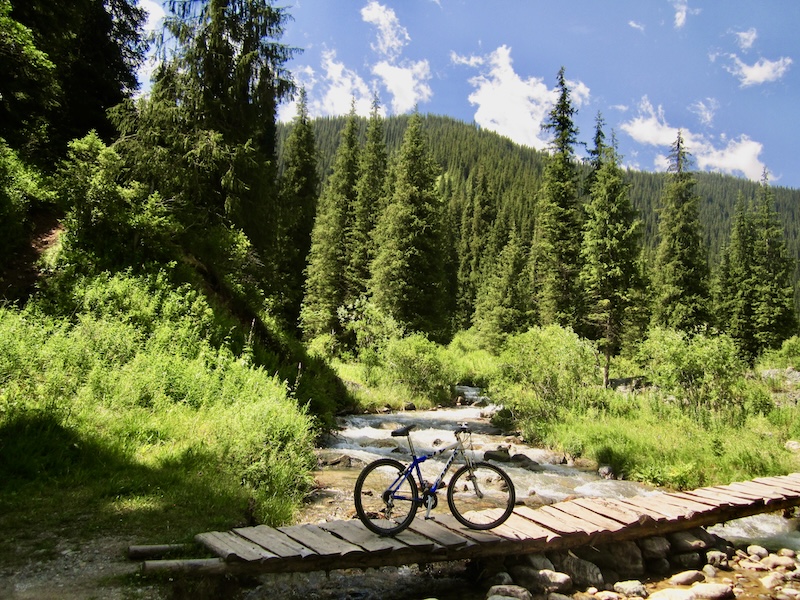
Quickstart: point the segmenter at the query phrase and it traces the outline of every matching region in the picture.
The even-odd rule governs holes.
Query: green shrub
[[[758,362],[759,369],[774,368],[778,368],[783,369],[791,367],[796,369],[800,369],[800,336],[795,335],[783,342],[780,349],[774,350],[766,350]]]
[[[513,408],[522,417],[547,420],[557,418],[561,410],[586,409],[592,402],[590,389],[601,384],[595,349],[592,343],[578,336],[570,330],[557,326],[549,326],[545,328],[533,328],[527,332],[509,337],[504,350],[500,355],[498,372],[491,384],[491,395],[495,400]]]
[[[407,388],[411,394],[442,402],[449,398],[452,374],[440,356],[441,347],[421,334],[413,334],[407,337],[390,339],[381,352],[382,376],[384,381]]]

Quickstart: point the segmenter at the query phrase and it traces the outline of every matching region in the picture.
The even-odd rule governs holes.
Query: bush
[[[388,341],[381,354],[382,380],[407,388],[412,395],[424,397],[434,401],[444,402],[449,399],[452,374],[440,356],[441,347],[421,334],[413,334],[403,338],[394,338]]]
[[[783,369],[791,367],[791,368],[800,369],[800,336],[795,335],[783,342],[780,349],[774,350],[766,350],[758,362],[758,366],[762,369],[769,368],[779,368]]]
[[[739,384],[745,372],[745,366],[739,357],[735,343],[729,336],[722,334],[712,336],[704,334],[689,335],[675,330],[654,328],[640,347],[639,358],[649,381],[666,392],[675,396],[684,404],[699,414],[703,411],[718,413],[725,411],[734,421],[738,421],[744,406],[745,399],[740,392]]]
[[[585,409],[592,404],[589,389],[601,384],[596,351],[592,343],[578,336],[570,330],[554,325],[543,328],[534,328],[525,333],[509,337],[504,350],[500,355],[498,373],[491,383],[491,395],[495,400],[515,409],[523,417],[548,420],[557,418],[560,410]]]

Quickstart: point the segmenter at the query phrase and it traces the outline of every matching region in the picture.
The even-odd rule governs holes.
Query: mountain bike
[[[369,530],[384,536],[398,534],[410,525],[419,507],[424,506],[426,520],[438,503],[437,492],[446,486],[448,506],[454,517],[462,524],[472,529],[487,530],[502,524],[512,513],[515,502],[515,490],[512,480],[501,468],[486,462],[471,459],[471,431],[466,424],[461,424],[454,431],[456,442],[426,455],[417,456],[409,433],[416,426],[412,424],[392,431],[392,437],[407,437],[412,459],[410,464],[405,465],[392,458],[381,458],[367,465],[357,479],[354,491],[354,501],[358,517]],[[449,451],[451,453],[436,480],[430,483],[423,478],[419,464]],[[448,484],[443,480],[458,456],[464,463],[453,475]]]

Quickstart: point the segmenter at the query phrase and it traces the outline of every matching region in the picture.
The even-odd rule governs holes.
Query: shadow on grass
[[[157,468],[140,464],[112,443],[89,437],[63,424],[58,416],[44,411],[25,411],[12,416],[0,428],[0,530],[7,534],[26,530],[66,529],[65,534],[79,538],[103,532],[109,535],[133,536],[139,543],[165,543],[190,540],[197,532],[249,523],[248,494],[231,476],[213,467],[219,461],[209,454],[193,449]]]

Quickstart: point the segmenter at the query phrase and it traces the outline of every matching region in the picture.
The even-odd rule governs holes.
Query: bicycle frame
[[[422,495],[415,501],[420,505],[426,504],[427,497],[426,513],[425,518],[429,518],[433,505],[435,494],[440,487],[443,479],[459,454],[467,465],[472,465],[472,461],[465,450],[463,442],[457,434],[457,441],[431,453],[417,457],[410,436],[408,438],[409,447],[411,452],[412,461],[389,487],[386,491],[391,491],[391,498],[400,500],[411,501],[411,498],[398,494],[397,491],[402,483],[407,478],[422,491]],[[420,465],[429,459],[442,455],[452,449],[452,452],[441,472],[431,486],[427,487],[421,472]],[[413,482],[416,473],[417,482]]]

